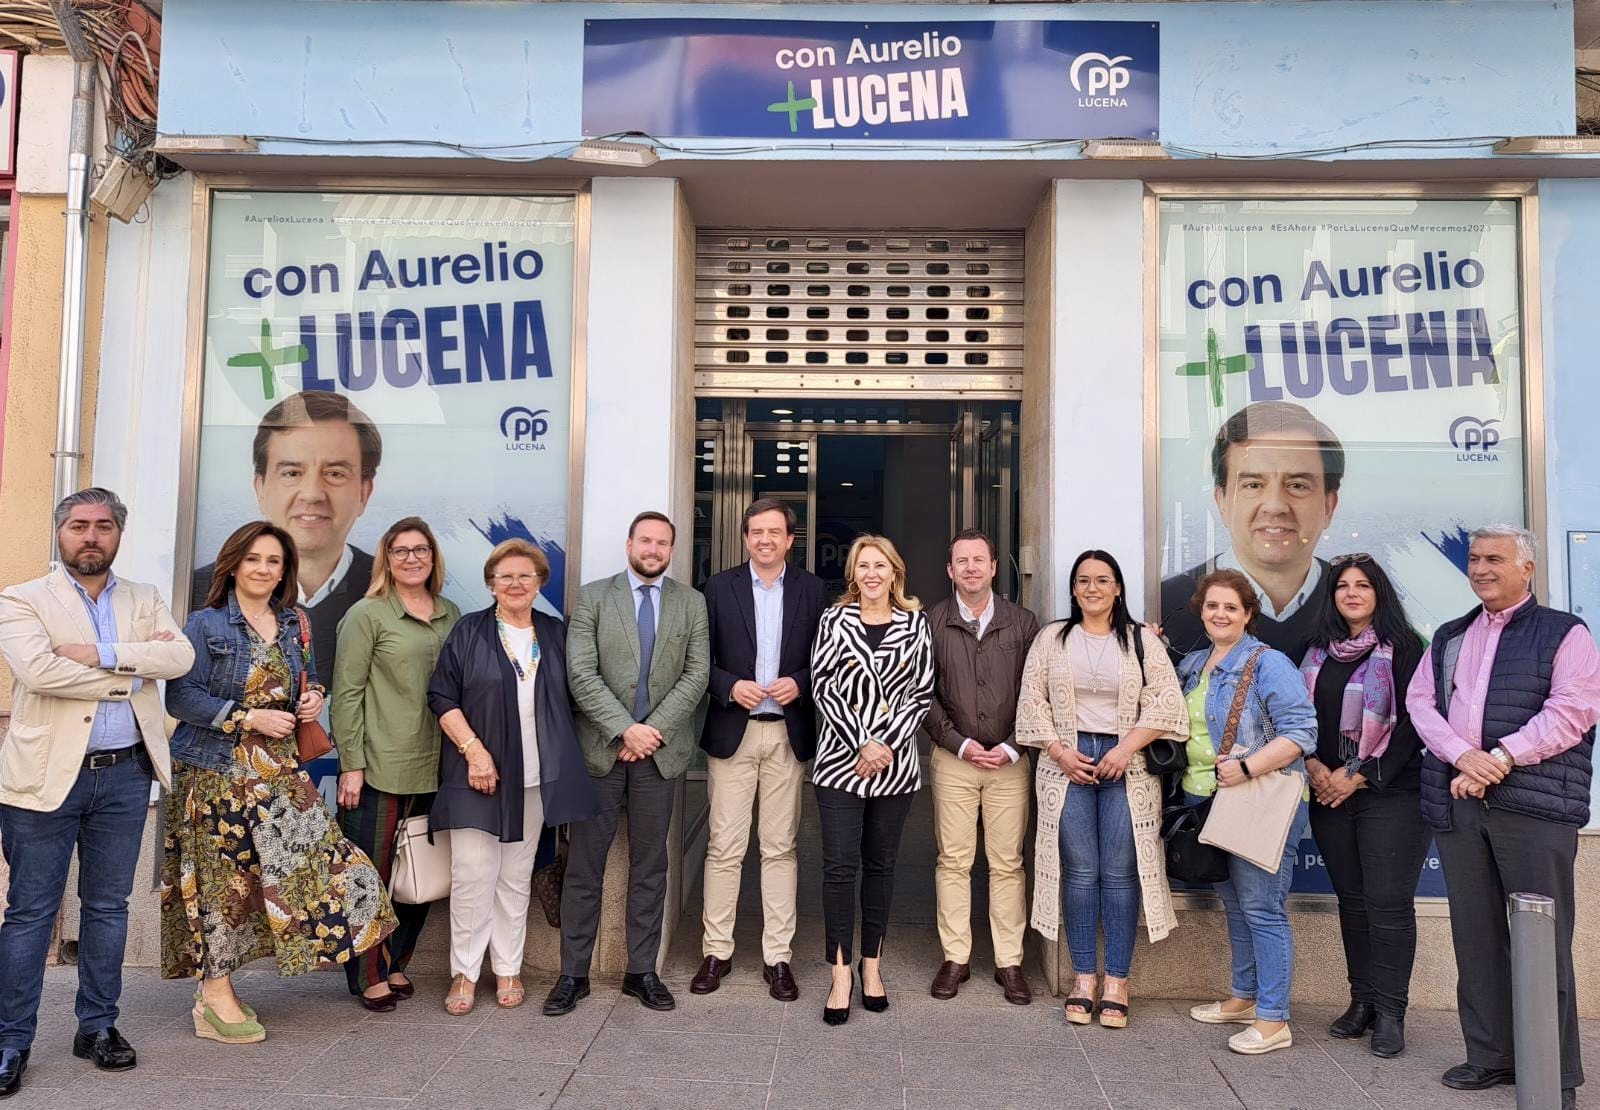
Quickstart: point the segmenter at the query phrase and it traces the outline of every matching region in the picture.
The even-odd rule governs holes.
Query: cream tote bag
[[[392,901],[404,904],[424,904],[449,897],[451,882],[450,830],[436,831],[430,836],[428,815],[424,814],[402,820],[397,829],[389,890]]]

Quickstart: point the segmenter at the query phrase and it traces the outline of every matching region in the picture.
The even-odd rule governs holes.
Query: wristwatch
[[[1510,753],[1502,746],[1497,745],[1490,753],[1501,765],[1509,771],[1514,767],[1514,760]]]

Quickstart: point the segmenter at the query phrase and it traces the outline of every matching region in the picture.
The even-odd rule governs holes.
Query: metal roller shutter
[[[696,392],[702,395],[748,395],[774,391],[821,396],[931,394],[1002,399],[1020,397],[1022,385],[1024,257],[1020,233],[862,232],[703,230],[697,236],[695,306]]]

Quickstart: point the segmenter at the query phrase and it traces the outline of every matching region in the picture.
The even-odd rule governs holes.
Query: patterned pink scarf
[[[1371,652],[1356,668],[1343,690],[1340,718],[1340,753],[1347,769],[1354,772],[1362,761],[1381,756],[1386,749],[1396,721],[1397,709],[1394,686],[1392,646],[1379,642],[1375,630],[1370,625],[1354,639],[1333,642],[1327,649],[1316,646],[1309,649],[1301,667],[1309,692],[1315,697],[1317,677],[1323,663],[1330,656],[1344,663]]]

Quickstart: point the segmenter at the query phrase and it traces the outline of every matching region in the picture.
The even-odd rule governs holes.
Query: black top
[[[1419,790],[1422,746],[1404,704],[1405,695],[1422,654],[1421,646],[1412,644],[1396,649],[1394,663],[1395,697],[1398,703],[1396,724],[1389,743],[1381,756],[1363,761],[1359,769],[1367,778],[1369,788]],[[1344,691],[1353,673],[1371,653],[1367,652],[1355,660],[1341,661],[1331,656],[1326,657],[1319,671],[1313,698],[1318,727],[1316,758],[1333,771],[1344,765],[1340,751],[1339,727]]]
[[[863,623],[863,631],[866,639],[875,652],[880,647],[892,623],[876,624]]]

